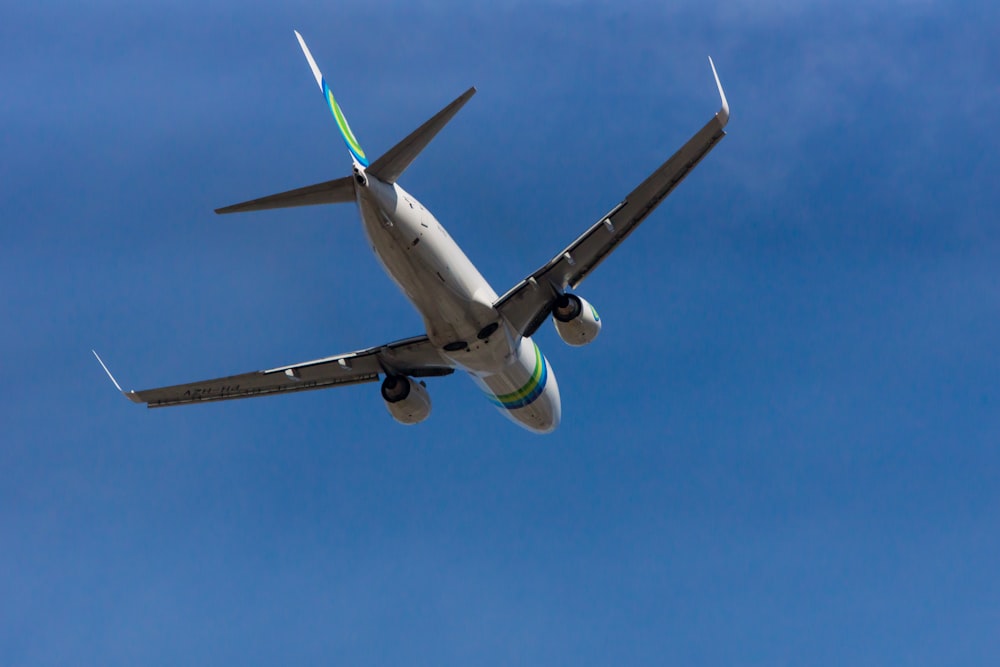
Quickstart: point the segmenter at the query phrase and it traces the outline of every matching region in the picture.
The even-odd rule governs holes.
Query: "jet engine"
[[[429,416],[431,409],[431,401],[424,384],[406,376],[396,375],[387,375],[381,386],[381,393],[389,412],[396,421],[403,424],[415,424],[424,420]]]
[[[553,320],[556,330],[563,341],[572,346],[581,346],[592,342],[600,332],[602,324],[599,316],[591,304],[577,295],[565,293],[558,297],[552,309]]]

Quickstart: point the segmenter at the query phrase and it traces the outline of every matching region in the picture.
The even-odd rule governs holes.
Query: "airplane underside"
[[[353,174],[216,209],[221,214],[336,203],[356,203],[372,249],[385,270],[423,317],[426,333],[361,350],[258,371],[140,391],[123,391],[102,360],[96,357],[118,390],[132,401],[154,408],[270,395],[381,381],[381,395],[391,416],[403,424],[415,424],[427,418],[432,407],[424,378],[444,376],[463,369],[502,413],[527,430],[546,434],[556,428],[561,418],[560,391],[553,371],[531,336],[550,318],[560,338],[572,347],[592,343],[603,326],[596,309],[573,290],[626,239],[723,138],[730,110],[713,62],[709,59],[722,104],[721,109],[664,163],[564,249],[499,297],[429,210],[396,183],[403,172],[476,91],[471,87],[373,162],[367,158],[300,33],[294,33],[351,156]]]
[[[561,407],[557,381],[547,360],[532,340],[513,333],[493,306],[497,294],[429,211],[398,185],[386,184],[369,177],[359,165],[356,169],[358,207],[366,234],[383,268],[423,317],[428,337],[457,368],[466,371],[501,413],[520,425],[535,432],[546,433],[555,429],[560,421]]]

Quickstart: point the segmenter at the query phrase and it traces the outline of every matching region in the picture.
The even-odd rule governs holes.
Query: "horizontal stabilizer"
[[[344,177],[244,202],[214,210],[218,214],[222,214],[324,204],[355,202],[355,193],[353,179],[349,177]]]
[[[388,151],[367,168],[368,173],[387,183],[394,183],[417,156],[476,92],[476,87],[471,87],[461,95]]]

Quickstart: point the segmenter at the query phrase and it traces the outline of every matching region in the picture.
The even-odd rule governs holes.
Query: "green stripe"
[[[328,101],[339,128],[352,149],[364,159],[365,154],[358,141],[351,130],[345,117],[334,98],[331,90],[327,86],[327,91]]]
[[[533,343],[536,359],[534,370],[531,376],[525,385],[520,390],[503,395],[497,395],[496,399],[503,403],[508,403],[518,401],[529,395],[537,387],[542,375],[543,365],[542,356],[538,347],[533,341]]]

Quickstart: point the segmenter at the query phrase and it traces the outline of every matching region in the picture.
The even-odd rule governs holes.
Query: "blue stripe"
[[[347,120],[335,99],[330,88],[323,77],[321,84],[324,97],[336,121],[338,128],[349,150],[356,160],[365,167],[369,167],[369,162],[364,154],[356,137],[354,136]]]
[[[492,403],[497,406],[509,410],[513,410],[525,407],[534,402],[543,393],[547,383],[548,365],[543,355],[542,360],[542,371],[541,376],[534,390],[523,398],[505,402],[500,401],[495,395],[489,397]]]

